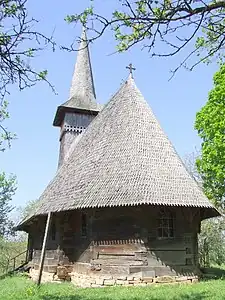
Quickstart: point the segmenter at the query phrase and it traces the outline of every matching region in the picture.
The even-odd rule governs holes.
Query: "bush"
[[[203,221],[201,225],[201,232],[199,235],[199,253],[200,265],[203,267],[208,267],[214,265],[221,265],[225,263],[225,222],[224,218],[220,218],[212,219]]]
[[[1,275],[13,269],[13,264],[12,258],[24,251],[26,250],[26,242],[14,241],[9,241],[5,239],[1,238],[0,239],[0,275]],[[15,261],[15,266],[17,267],[21,264],[22,260],[25,260],[25,256],[26,254],[23,255],[18,257]]]

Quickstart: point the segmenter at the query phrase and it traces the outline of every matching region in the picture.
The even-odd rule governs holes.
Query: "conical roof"
[[[80,41],[79,49],[77,54],[77,58],[72,79],[69,96],[69,100],[59,106],[54,120],[53,125],[60,126],[63,117],[63,113],[66,109],[70,111],[72,110],[83,111],[96,112],[98,113],[101,108],[101,105],[97,104],[93,77],[88,44],[88,41],[85,28],[83,28]]]
[[[186,170],[181,160],[160,126],[154,115],[130,76],[90,125],[74,148],[66,162],[61,166],[52,182],[48,186],[42,195],[36,210],[35,215],[65,210],[99,207],[124,206],[132,206],[144,204],[198,207],[209,208],[210,216],[218,215],[218,213]]]

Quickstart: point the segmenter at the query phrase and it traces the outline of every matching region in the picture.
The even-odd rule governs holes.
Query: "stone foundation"
[[[194,276],[170,276],[148,277],[143,278],[139,277],[135,277],[131,275],[125,276],[117,276],[105,275],[100,277],[96,274],[91,276],[78,273],[74,272],[69,273],[65,267],[57,267],[57,273],[43,272],[42,277],[42,282],[57,282],[70,281],[77,286],[85,288],[88,287],[96,287],[119,286],[145,286],[157,284],[170,284],[189,283],[193,283],[198,282],[198,276],[192,275]],[[37,281],[38,271],[33,268],[30,271],[30,277],[35,281]]]
[[[198,277],[196,276],[184,276],[180,277],[176,276],[171,276],[149,277],[141,278],[130,276],[119,276],[115,278],[115,276],[113,279],[113,276],[107,275],[103,277],[91,277],[87,275],[83,275],[73,272],[71,274],[71,282],[76,285],[82,287],[93,287],[116,286],[142,286],[153,285],[158,283],[163,284],[168,283],[172,284],[185,283],[191,283],[198,282]]]

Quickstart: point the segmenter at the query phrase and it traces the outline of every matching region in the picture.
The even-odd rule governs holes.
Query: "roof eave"
[[[202,213],[201,214],[201,220],[205,220],[206,219],[215,217],[219,217],[223,216],[217,209],[211,206],[205,207],[207,206],[192,206],[178,205],[158,204],[153,204],[141,203],[143,204],[129,205],[120,205],[123,206],[131,206],[150,205],[154,206],[156,205],[163,206],[186,207],[198,208],[201,209]],[[14,230],[19,231],[27,231],[26,228],[36,217],[47,215],[47,211],[46,213],[36,214],[28,218],[23,220],[15,227],[14,226]],[[77,207],[73,209],[69,209],[70,210],[76,210],[89,209],[96,208],[96,206],[90,206],[88,207]],[[98,208],[106,208],[104,207],[112,208],[112,207],[112,206],[98,206]],[[63,210],[60,210],[56,211],[52,211],[53,213],[65,211]],[[119,207],[121,207],[117,205],[113,206],[113,207]],[[68,209],[65,210],[66,212]]]
[[[202,220],[215,217],[220,217],[223,215],[214,207],[202,207],[202,211],[203,211],[201,218],[201,220]]]
[[[58,106],[53,123],[53,127],[54,126],[60,127],[64,118],[66,112],[71,113],[77,113],[89,115],[94,115],[96,116],[99,112],[101,110],[97,109],[92,109],[77,107],[76,107]]]
[[[18,231],[23,231],[27,232],[26,227],[29,227],[29,224],[37,217],[41,215],[33,215],[33,216],[23,219],[20,223],[13,228],[13,230]],[[40,214],[43,215],[45,214]]]

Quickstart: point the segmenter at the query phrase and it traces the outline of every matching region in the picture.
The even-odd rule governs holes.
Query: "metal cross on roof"
[[[133,71],[137,69],[133,67],[132,63],[131,63],[125,68],[129,69],[130,73],[133,79]]]

